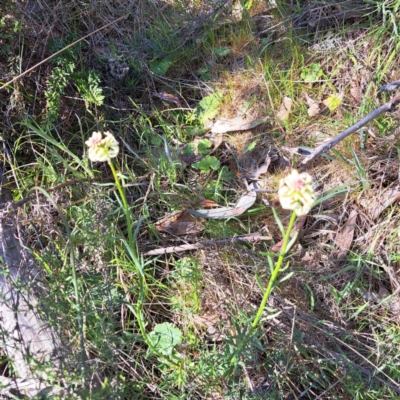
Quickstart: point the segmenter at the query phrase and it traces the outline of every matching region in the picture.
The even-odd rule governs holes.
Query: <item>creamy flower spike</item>
[[[104,133],[105,137],[103,139],[102,132],[93,132],[92,136],[84,143],[88,146],[88,155],[90,160],[94,162],[101,162],[108,161],[112,158],[114,158],[118,155],[119,149],[119,144],[113,135],[109,132]]]
[[[298,216],[305,215],[309,212],[312,207],[315,200],[315,193],[312,186],[312,177],[307,173],[303,173],[299,174],[297,170],[293,170],[289,175],[280,181],[280,187],[278,193],[280,202],[283,208],[295,211]]]

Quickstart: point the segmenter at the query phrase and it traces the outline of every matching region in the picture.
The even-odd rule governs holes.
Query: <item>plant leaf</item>
[[[227,56],[230,52],[230,49],[225,47],[217,47],[213,49],[213,54],[218,57],[223,57]]]
[[[354,233],[356,225],[356,220],[358,215],[357,211],[353,209],[350,214],[347,221],[343,226],[336,236],[335,242],[338,249],[337,259],[339,260],[345,257],[350,249],[351,245],[353,241]]]
[[[321,64],[317,63],[312,63],[309,68],[304,68],[300,75],[303,80],[308,83],[313,82],[319,80],[319,78],[323,76],[323,71],[321,67]]]
[[[183,148],[182,153],[183,155],[187,156],[194,155],[195,153],[195,145],[194,143],[190,143],[185,147]]]
[[[222,94],[218,92],[217,92],[205,97],[200,101],[196,107],[196,112],[198,117],[203,124],[212,119],[218,114],[220,105],[222,100]]]
[[[212,219],[225,219],[239,216],[242,214],[254,204],[256,200],[256,193],[254,190],[250,190],[242,196],[238,201],[234,207],[222,207],[214,209],[208,210],[205,209],[201,210],[186,209],[189,213],[195,216],[200,217]],[[253,183],[253,189],[257,189],[258,187],[257,183]]]
[[[154,60],[150,62],[150,70],[155,74],[160,76],[164,76],[167,72],[170,67],[173,63],[171,60],[165,59],[161,59],[163,60]]]
[[[164,323],[156,325],[153,330],[149,335],[149,338],[154,347],[163,355],[171,355],[175,347],[182,343],[182,332],[171,323],[165,321]]]
[[[211,170],[218,170],[220,167],[220,161],[214,156],[206,156],[206,157],[199,161],[193,164],[192,163],[193,168],[198,169],[203,172],[207,172]]]
[[[289,116],[293,102],[290,98],[285,96],[282,103],[280,108],[276,115],[276,117],[282,121],[286,121],[289,117]]]
[[[198,142],[198,154],[205,154],[209,153],[209,149],[211,148],[212,144],[210,140],[206,139],[203,139]]]
[[[337,109],[340,105],[342,101],[343,95],[344,94],[330,94],[326,99],[321,102],[328,107],[330,111],[331,112]]]

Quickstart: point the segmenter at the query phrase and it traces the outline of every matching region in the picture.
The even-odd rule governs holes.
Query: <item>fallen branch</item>
[[[362,119],[352,126],[339,134],[335,137],[323,143],[317,147],[313,150],[309,150],[301,149],[300,155],[304,155],[306,156],[302,163],[305,164],[316,157],[328,151],[335,146],[341,141],[356,131],[360,129],[365,125],[383,113],[393,110],[400,101],[400,93],[394,97],[386,103],[377,109],[369,113],[366,117]],[[380,88],[379,92],[386,91],[392,91],[397,89],[400,85],[400,81],[396,81],[391,83]]]
[[[207,248],[214,246],[218,246],[235,243],[252,242],[271,240],[272,238],[268,236],[261,236],[257,231],[256,233],[248,234],[240,236],[224,239],[212,240],[193,244],[189,244],[178,246],[173,246],[165,248],[160,248],[149,251],[143,254],[145,256],[155,255],[159,255],[177,252]]]

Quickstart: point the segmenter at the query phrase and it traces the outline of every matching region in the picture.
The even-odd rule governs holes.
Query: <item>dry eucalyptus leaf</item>
[[[282,103],[280,108],[276,115],[276,117],[282,121],[286,121],[289,117],[290,112],[292,107],[293,102],[291,99],[291,98],[285,96]]]
[[[348,219],[340,231],[337,233],[335,241],[338,249],[338,254],[336,258],[341,259],[345,257],[350,249],[352,242],[353,242],[354,232],[356,225],[356,221],[358,214],[356,210],[352,210],[350,214]]]
[[[320,102],[316,101],[309,97],[307,93],[304,95],[308,105],[308,115],[312,118],[317,116],[321,114],[327,114],[336,110],[340,106],[343,97],[343,93],[339,94],[332,94],[327,96]]]
[[[249,130],[254,128],[266,122],[267,122],[268,118],[256,120],[251,120],[247,118],[240,117],[236,117],[232,119],[218,119],[215,123],[211,129],[212,134],[221,134],[229,132]]]
[[[355,76],[351,79],[350,84],[350,95],[354,104],[358,104],[360,100],[361,96],[361,89],[359,81],[359,79]]]
[[[240,198],[234,207],[221,207],[209,210],[204,209],[202,210],[186,209],[189,213],[197,217],[212,219],[225,219],[239,216],[242,214],[255,203],[256,197],[256,192],[253,190],[249,190]],[[254,182],[252,185],[252,189],[259,189],[258,184]]]
[[[205,208],[220,207],[220,205],[212,200],[207,199],[203,199],[201,203],[201,205]]]
[[[164,101],[176,104],[176,105],[181,106],[180,99],[175,96],[174,95],[163,92],[157,93],[158,92],[154,92],[152,96],[157,97]]]
[[[374,196],[370,193],[370,197],[367,199],[362,199],[360,202],[361,205],[366,208],[369,214],[373,220],[376,220],[384,210],[396,202],[400,201],[400,191],[395,188],[389,188],[381,193]]]
[[[307,100],[308,110],[308,116],[312,118],[320,114],[320,109],[319,102],[316,101],[309,97],[307,93],[305,95],[306,102]]]
[[[217,150],[222,143],[223,141],[223,134],[221,133],[217,133],[210,138],[212,143],[213,143],[213,148],[211,152],[209,153],[211,154]]]
[[[171,234],[176,235],[183,235],[194,234],[202,232],[204,229],[202,225],[186,211],[179,211],[159,220],[155,223],[155,227],[157,231]]]

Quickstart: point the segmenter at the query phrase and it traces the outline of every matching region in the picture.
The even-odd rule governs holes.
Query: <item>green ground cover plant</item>
[[[398,110],[383,114],[321,156],[304,165],[301,149],[312,149],[354,124],[397,93],[378,92],[380,87],[399,78],[399,1],[311,2],[146,1],[50,2],[9,0],[0,6],[0,86],[2,162],[9,183],[1,188],[10,192],[25,242],[40,269],[44,292],[41,298],[48,319],[68,350],[63,371],[46,372],[48,386],[62,390],[50,398],[125,399],[393,399],[400,398],[399,329],[400,318],[399,143]],[[5,348],[1,359],[3,375],[14,380],[19,375]],[[10,398],[20,395],[5,385],[2,393]],[[287,190],[287,181],[302,184],[295,190]],[[299,195],[305,185],[310,192]],[[220,209],[227,215],[215,217]]]

